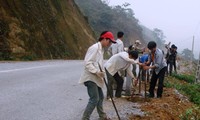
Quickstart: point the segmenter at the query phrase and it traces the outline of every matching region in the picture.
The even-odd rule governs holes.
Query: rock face
[[[80,59],[84,56],[87,49],[91,44],[95,42],[94,34],[89,25],[73,0],[10,0],[0,0],[0,60],[6,60],[10,59],[19,60],[17,59],[24,60],[49,59],[58,59],[62,58],[69,59]]]

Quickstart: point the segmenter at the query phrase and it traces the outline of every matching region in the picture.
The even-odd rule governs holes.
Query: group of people
[[[109,31],[105,31],[101,33],[98,42],[89,47],[85,56],[84,63],[84,71],[80,79],[79,83],[83,83],[87,87],[87,91],[89,96],[89,101],[82,116],[82,120],[89,120],[92,113],[96,106],[99,116],[100,120],[109,120],[109,119],[103,109],[103,103],[104,95],[102,89],[104,85],[104,80],[107,76],[108,88],[111,94],[107,93],[107,97],[113,97],[113,91],[114,83],[116,83],[116,88],[115,97],[120,98],[122,93],[124,80],[123,78],[127,73],[126,89],[126,93],[130,95],[131,89],[131,82],[137,84],[136,73],[134,73],[136,68],[137,63],[144,72],[149,69],[153,70],[152,76],[150,82],[149,97],[154,97],[154,90],[158,79],[157,98],[161,98],[163,90],[163,84],[165,73],[167,69],[167,65],[163,51],[158,48],[156,42],[150,41],[147,46],[144,50],[137,48],[141,43],[137,40],[134,45],[130,46],[126,52],[124,49],[124,45],[122,40],[124,35],[124,32],[118,32],[117,36],[117,40],[115,40],[113,34]],[[104,64],[103,60],[104,48],[110,48],[111,52],[111,56]],[[139,53],[143,53],[143,55],[137,61]]]

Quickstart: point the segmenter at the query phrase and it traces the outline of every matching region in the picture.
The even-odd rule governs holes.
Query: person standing
[[[145,63],[147,64],[143,66],[143,68],[144,70],[153,69],[153,73],[151,78],[149,92],[149,97],[154,97],[154,91],[157,81],[158,80],[159,80],[158,85],[157,94],[157,98],[161,98],[162,97],[163,89],[163,84],[166,68],[166,62],[164,58],[164,54],[163,54],[162,50],[161,50],[157,48],[157,44],[153,41],[150,41],[147,46],[151,52],[150,51],[150,56],[148,60],[149,61]],[[147,66],[147,65],[151,64],[149,63],[152,63],[152,66]]]
[[[117,37],[116,44],[112,44],[110,47],[111,54],[114,55],[120,52],[123,52],[124,50],[124,45],[123,41],[124,33],[120,31],[117,33]]]
[[[141,43],[140,40],[136,40],[134,44],[133,44],[128,47],[128,51],[137,51],[138,53],[142,53],[142,49],[138,47],[142,44]],[[130,96],[131,94],[131,89],[132,85],[131,87],[132,81],[132,80],[130,76],[127,76],[126,84],[125,95],[126,96]],[[136,68],[137,70],[137,65],[136,64],[132,64],[133,68],[132,70],[133,74],[137,77]]]
[[[128,49],[129,51],[132,50],[138,51],[139,53],[143,53],[141,52],[144,50],[139,47],[141,44],[140,40],[136,40],[135,43],[135,44],[130,45]]]
[[[116,90],[115,97],[119,98],[120,97],[121,97],[122,88],[123,86],[123,81],[124,83],[122,76],[120,76],[118,72],[122,70],[127,70],[128,75],[132,77],[131,78],[136,80],[136,79],[132,72],[132,64],[136,64],[138,62],[134,61],[138,58],[138,52],[136,51],[130,51],[129,53],[125,52],[121,52],[112,56],[105,64],[105,69],[107,74],[108,80],[111,77],[113,77],[115,80],[117,84],[117,88]],[[109,97],[113,97],[113,90],[112,86],[108,86],[110,87],[108,88],[111,93],[111,96]]]
[[[115,55],[116,54],[124,51],[124,46],[123,42],[124,32],[120,31],[117,33],[117,35],[116,44],[112,44],[109,48],[110,53],[111,51],[111,56]],[[114,88],[115,90],[117,86],[116,82],[113,77],[110,77],[106,80],[108,80],[108,87],[110,88]],[[119,75],[122,76],[125,74],[125,71],[118,71]],[[108,90],[107,92],[107,98],[108,100],[110,96],[109,95]]]
[[[177,51],[177,47],[176,45],[174,49],[175,53],[175,54],[174,58],[175,56],[174,61],[174,71],[177,75],[177,53],[178,55]]]
[[[169,49],[166,56],[167,64],[167,74],[168,76],[168,72],[170,75],[171,77],[172,74],[173,66],[176,73],[176,62],[177,50],[176,52],[177,47],[173,44],[171,47],[170,49],[169,47]],[[169,72],[168,71],[168,66],[169,68]]]
[[[148,48],[144,48],[143,53],[143,55],[139,57],[139,62],[145,64],[147,61],[148,63],[149,53],[149,49]],[[149,71],[147,70],[143,70],[142,66],[140,66],[140,69],[142,73],[140,74],[142,75],[141,78],[142,81],[146,81],[146,79],[148,83],[149,79]],[[149,66],[149,65],[148,64],[148,66]]]
[[[102,69],[103,67],[103,60],[104,48],[109,47],[112,43],[116,43],[116,42],[112,33],[108,31],[105,31],[100,34],[99,42],[98,42],[89,47],[85,56],[84,63],[84,71],[80,78],[79,83],[83,83],[87,88],[87,90],[89,97],[89,101],[86,107],[82,117],[82,120],[89,120],[92,113],[96,106],[99,116],[100,120],[108,120],[108,119],[103,109],[103,101],[104,97],[102,89],[104,85],[104,81],[103,78],[105,73],[100,71],[99,65]]]

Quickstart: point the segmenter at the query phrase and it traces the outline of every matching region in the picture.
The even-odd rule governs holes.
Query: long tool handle
[[[132,81],[134,84],[132,87],[133,87],[132,95],[131,96],[132,99],[134,96],[134,95],[138,95],[133,92],[137,91],[134,89],[135,86],[136,88],[138,81],[139,81],[139,92],[138,94],[140,94],[140,84],[141,84],[139,80],[141,71],[141,69],[139,69],[139,71],[138,75],[136,79],[137,82],[135,83]]]
[[[139,95],[141,92],[141,81],[140,77],[142,69],[139,68],[139,73],[137,79],[138,82],[139,80]]]
[[[112,97],[111,94],[110,89],[109,91],[108,85],[106,81],[105,77],[103,78],[105,83],[110,97],[115,110],[119,120],[121,120],[116,107]],[[99,63],[98,64],[99,68],[101,72],[103,72],[101,67]]]
[[[147,79],[145,77],[145,84],[144,82],[145,86],[145,100],[146,98],[146,87]]]

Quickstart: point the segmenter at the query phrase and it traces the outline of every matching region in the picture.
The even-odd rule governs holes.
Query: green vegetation
[[[187,60],[191,60],[191,58],[194,59],[194,55],[191,50],[190,50],[187,48],[183,50],[182,53],[183,58]]]
[[[127,40],[134,40],[138,39],[142,40],[142,29],[140,25],[138,23],[139,21],[134,17],[134,13],[132,9],[129,8],[129,4],[125,4],[121,6],[116,6],[112,7],[108,6],[105,2],[103,2],[100,0],[87,0],[84,2],[81,1],[83,0],[75,0],[75,1],[80,8],[83,13],[91,26],[94,30],[97,37],[102,31],[106,30],[111,31],[116,35],[116,34],[118,31],[122,31],[126,34],[125,37],[125,44],[129,44],[131,43]]]
[[[120,6],[120,5],[111,7],[101,0],[87,0],[83,2],[82,0],[75,0],[76,4],[73,0],[36,0],[6,1],[0,0],[0,29],[0,60],[27,60],[50,59],[81,59],[83,58],[88,47],[95,42],[95,37],[98,38],[100,33],[105,30],[111,31],[116,35],[118,31],[123,31],[125,34],[124,43],[126,47],[134,43],[137,38],[143,42],[141,43],[146,43],[151,40],[157,41],[159,47],[164,43],[164,35],[162,31],[156,28],[153,31],[145,27],[140,25],[139,20],[135,16],[134,11],[130,8],[130,4],[126,3]],[[78,6],[80,7],[81,11],[79,10]],[[82,11],[84,15],[80,12]],[[91,30],[90,25],[92,28]]]
[[[198,106],[185,110],[187,111],[185,113],[180,115],[180,119],[183,120],[200,120],[200,107],[196,107]]]
[[[168,79],[167,82],[164,84],[168,87],[171,87],[175,88],[185,94],[189,97],[190,101],[198,105],[200,105],[200,84],[192,84],[190,83],[194,83],[194,76],[190,75],[174,75],[173,74],[174,78],[172,77],[168,78],[172,80],[169,81]]]
[[[172,74],[172,76],[180,80],[183,80],[187,82],[188,83],[194,83],[195,81],[195,76],[194,75],[190,75],[178,74]]]
[[[155,28],[153,31],[139,24],[139,19],[135,18],[135,14],[133,10],[130,8],[130,4],[129,3],[125,3],[121,5],[114,6],[110,6],[105,2],[100,1],[102,0],[87,0],[84,2],[81,0],[75,0],[75,1],[85,16],[86,19],[94,30],[97,36],[98,35],[103,31],[106,30],[112,31],[115,35],[119,31],[123,31],[125,34],[124,42],[125,46],[129,46],[129,45],[134,43],[137,39],[141,40],[143,43],[147,43],[148,41],[153,40],[157,42],[159,47],[163,46],[165,37],[162,31],[162,30]]]
[[[199,120],[200,118],[200,84],[194,84],[194,75],[178,74],[173,74],[173,77],[168,77],[168,79],[166,83],[164,84],[168,87],[172,87],[175,88],[179,91],[187,96],[188,96],[189,100],[194,103],[197,105],[187,110],[186,111],[185,113],[180,115],[180,119],[183,120]]]
[[[6,1],[0,0],[0,37],[0,60],[27,60],[50,59],[72,59],[83,58],[87,49],[94,42],[94,34],[84,17],[76,5],[73,0],[32,0],[10,1]]]

